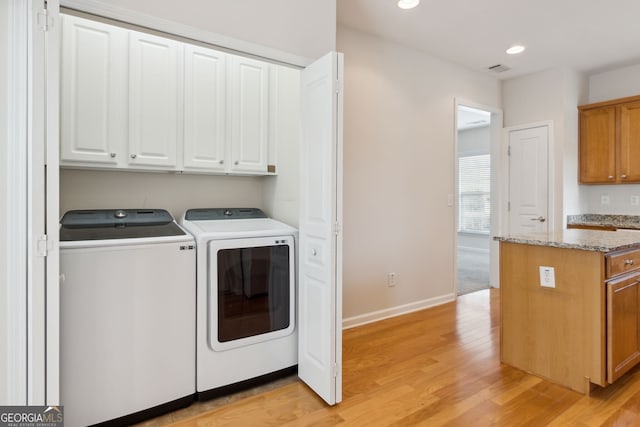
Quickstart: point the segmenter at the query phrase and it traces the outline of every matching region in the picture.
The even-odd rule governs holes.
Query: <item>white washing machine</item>
[[[195,237],[197,249],[197,326],[196,388],[200,399],[205,399],[264,380],[294,372],[297,365],[296,290],[296,229],[267,217],[261,210],[253,208],[213,208],[209,209],[190,209],[182,216],[181,225]]]
[[[61,402],[64,407],[66,425],[72,427],[107,422],[118,425],[127,425],[172,410],[189,405],[195,398],[195,244],[193,238],[178,226],[167,211],[155,209],[138,210],[91,210],[66,212],[61,221],[60,238],[61,307]]]

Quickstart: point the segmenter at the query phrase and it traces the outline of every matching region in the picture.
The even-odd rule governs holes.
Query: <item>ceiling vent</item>
[[[500,64],[496,64],[496,65],[488,67],[488,70],[498,73],[504,72],[510,70],[511,68],[507,66]]]

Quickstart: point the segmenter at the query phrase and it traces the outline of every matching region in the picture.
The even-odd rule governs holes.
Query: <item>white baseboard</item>
[[[436,297],[411,303],[373,312],[347,318],[344,318],[342,323],[343,329],[348,329],[359,326],[402,315],[417,311],[447,303],[455,300],[456,295],[452,293]]]

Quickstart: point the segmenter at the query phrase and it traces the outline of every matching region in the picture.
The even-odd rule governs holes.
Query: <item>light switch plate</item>
[[[551,288],[555,288],[555,276],[554,267],[542,266],[539,267],[540,275],[540,286],[545,287]]]

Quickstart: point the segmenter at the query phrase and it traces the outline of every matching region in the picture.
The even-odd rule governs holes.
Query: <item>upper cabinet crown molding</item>
[[[579,182],[585,184],[599,184],[636,183],[640,182],[640,125],[640,96],[634,96],[625,98],[579,106]]]

